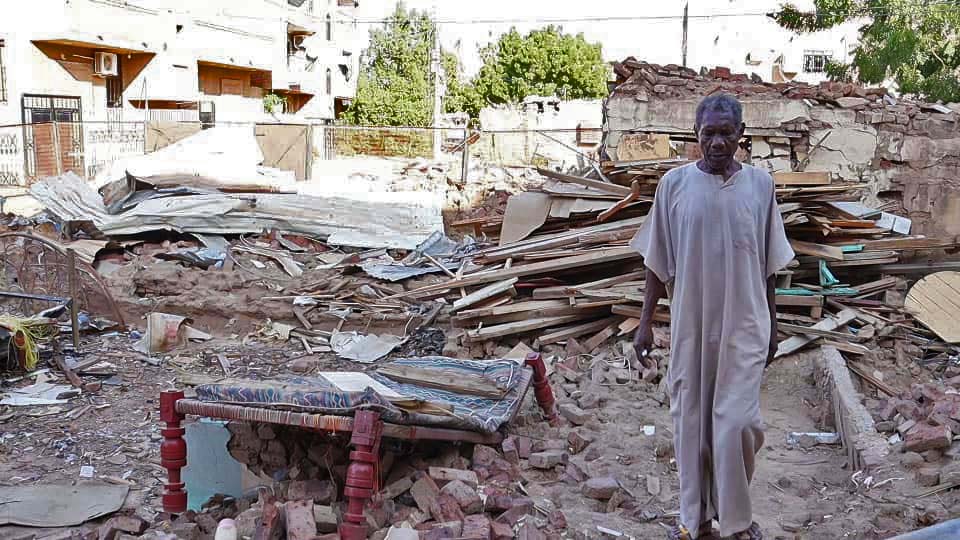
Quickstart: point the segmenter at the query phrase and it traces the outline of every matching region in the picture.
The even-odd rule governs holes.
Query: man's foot
[[[668,538],[671,540],[693,540],[693,537],[688,529],[682,525],[679,525],[672,528]],[[700,525],[697,540],[713,540],[715,537],[712,528],[712,522],[706,522]]]
[[[759,525],[754,521],[747,530],[736,533],[731,536],[726,538],[725,540],[762,540],[763,538]]]

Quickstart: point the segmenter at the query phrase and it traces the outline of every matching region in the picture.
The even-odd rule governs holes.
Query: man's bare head
[[[715,174],[721,174],[732,169],[739,141],[742,137],[745,127],[742,120],[742,106],[736,98],[728,94],[716,94],[703,99],[697,107],[696,116],[695,130],[701,150],[706,171]]]

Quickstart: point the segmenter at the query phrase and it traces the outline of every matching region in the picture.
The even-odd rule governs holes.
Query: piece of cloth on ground
[[[701,171],[695,163],[672,170],[659,183],[652,211],[630,244],[643,255],[645,265],[665,283],[671,300],[671,354],[669,383],[676,455],[680,477],[680,522],[691,527],[715,517],[720,521],[720,534],[725,537],[748,528],[752,522],[749,489],[756,453],[764,443],[759,407],[760,384],[770,341],[770,315],[766,294],[766,279],[791,261],[793,256],[776,203],[773,180],[768,173],[746,164],[727,180]]]

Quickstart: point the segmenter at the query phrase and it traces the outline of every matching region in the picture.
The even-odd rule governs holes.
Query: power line
[[[668,15],[607,16],[599,17],[549,17],[470,19],[436,19],[432,22],[438,25],[511,24],[525,24],[580,23],[678,20],[685,18],[681,14],[672,14]],[[904,8],[895,8],[865,7],[861,9],[853,9],[843,15],[852,17],[888,14],[913,11],[919,12],[952,7],[960,9],[960,3],[956,0],[941,1],[915,5]],[[766,11],[762,12],[742,12],[689,15],[687,19],[710,19],[752,17],[768,17],[776,12]],[[386,18],[377,19],[356,19],[352,21],[339,21],[340,24],[384,24],[395,23],[396,19]]]

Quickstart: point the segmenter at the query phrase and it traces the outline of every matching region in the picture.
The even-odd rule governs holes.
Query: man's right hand
[[[646,364],[643,353],[645,351],[649,352],[653,346],[653,341],[652,322],[641,322],[635,333],[634,338],[633,345],[638,359],[641,363]]]

